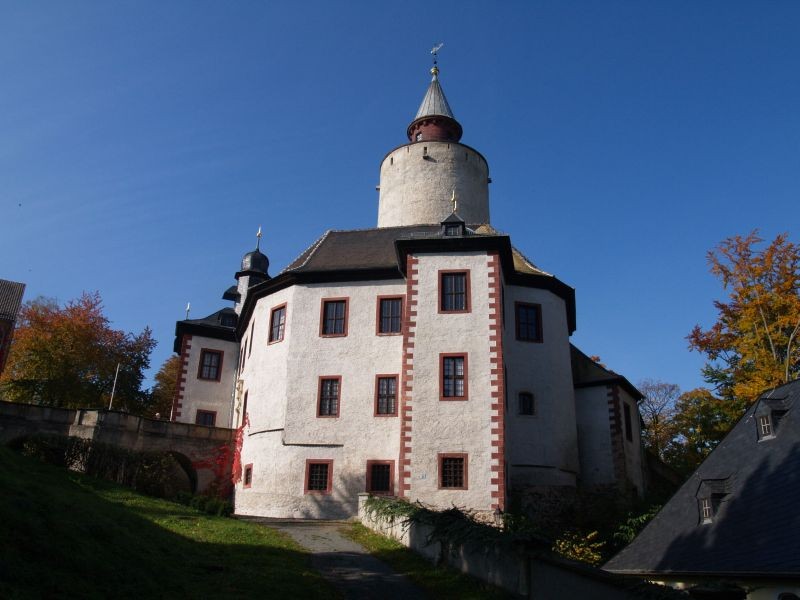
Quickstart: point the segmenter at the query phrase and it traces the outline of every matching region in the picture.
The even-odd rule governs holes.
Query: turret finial
[[[455,190],[454,188],[452,191],[451,201],[453,208],[453,214],[455,214],[457,210],[457,200]]]
[[[433,77],[433,80],[437,79],[439,71],[438,64],[438,53],[444,45],[443,41],[432,48],[431,53],[433,56],[433,66],[430,71]]]
[[[256,235],[257,239],[257,250],[260,250],[260,243],[262,236],[262,230],[260,224]]]

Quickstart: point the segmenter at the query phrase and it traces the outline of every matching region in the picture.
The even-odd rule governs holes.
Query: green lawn
[[[231,519],[206,515],[181,505],[136,494],[129,489],[50,466],[0,447],[0,598],[10,598],[335,598],[339,595],[308,566],[307,554],[289,538],[271,529]]]
[[[446,600],[450,599],[455,600],[503,599],[512,597],[502,590],[465,575],[454,569],[447,567],[436,567],[428,561],[396,541],[378,534],[360,524],[355,524],[342,527],[341,533],[360,544],[374,556],[381,560],[428,592],[430,598]]]

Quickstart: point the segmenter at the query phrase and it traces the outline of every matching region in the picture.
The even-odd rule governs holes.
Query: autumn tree
[[[678,385],[650,379],[646,379],[639,382],[637,387],[644,397],[639,404],[639,409],[644,425],[642,433],[643,442],[646,448],[663,460],[665,456],[665,452],[675,434],[673,419],[675,411],[675,403],[681,393]]]
[[[712,273],[719,277],[728,295],[728,302],[716,301],[718,319],[707,331],[696,325],[688,337],[690,348],[705,354],[708,360],[703,370],[704,379],[725,399],[752,400],[764,390],[800,377],[800,246],[789,241],[786,234],[778,235],[767,247],[759,248],[764,240],[754,231],[745,237],[737,236],[725,240],[707,254]]]
[[[697,388],[680,395],[675,404],[671,422],[673,436],[664,450],[664,460],[675,469],[687,475],[692,472],[719,443],[736,423],[742,415],[747,405],[747,400],[725,399],[714,395],[709,389]]]
[[[155,383],[151,391],[151,405],[150,407],[151,415],[160,414],[162,418],[166,418],[170,416],[173,402],[177,389],[178,375],[181,365],[180,357],[173,355],[164,362],[155,376]]]
[[[149,357],[155,343],[148,328],[136,335],[113,329],[103,311],[101,299],[98,293],[84,293],[80,298],[68,302],[62,308],[54,299],[38,298],[23,305],[5,371],[0,379],[0,393],[7,400],[63,407],[99,407],[108,406],[117,365],[120,365],[114,397],[114,408],[140,414],[144,411],[149,403],[148,394],[141,389],[144,370],[149,367]]]

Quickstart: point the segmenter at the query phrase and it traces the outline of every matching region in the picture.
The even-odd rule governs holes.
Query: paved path
[[[311,564],[326,579],[343,592],[346,599],[363,600],[378,598],[382,600],[412,600],[426,598],[425,593],[404,576],[395,572],[387,565],[370,555],[363,547],[342,535],[338,530],[347,523],[339,521],[299,520],[281,520],[265,518],[245,517],[246,520],[268,526],[286,533],[312,553]]]

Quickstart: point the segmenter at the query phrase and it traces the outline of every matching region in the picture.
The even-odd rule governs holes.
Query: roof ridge
[[[288,267],[281,272],[286,272],[292,270],[296,270],[301,268],[306,265],[315,252],[328,236],[328,235],[333,231],[329,229],[313,243],[303,251],[300,255],[301,256],[306,253],[307,253],[306,257],[301,264],[294,267],[290,269]]]

